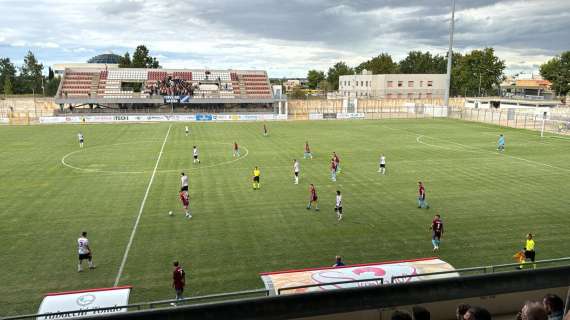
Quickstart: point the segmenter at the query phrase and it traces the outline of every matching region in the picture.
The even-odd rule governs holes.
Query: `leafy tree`
[[[437,55],[433,56],[429,51],[424,52],[418,51],[412,51],[408,53],[406,58],[399,62],[399,66],[400,72],[407,74],[425,74],[432,73],[439,74],[446,73],[446,64],[447,60],[446,57]]]
[[[307,94],[305,92],[302,88],[297,86],[298,87],[294,87],[292,91],[291,89],[291,93],[289,93],[289,97],[295,99],[303,99],[307,98]]]
[[[12,86],[12,82],[10,77],[5,77],[4,79],[3,88],[3,92],[5,95],[9,95],[13,94]]]
[[[136,68],[159,68],[160,66],[158,60],[154,57],[149,56],[149,50],[143,45],[139,45],[135,50],[133,54],[131,67]]]
[[[375,57],[370,60],[364,62],[355,68],[356,73],[360,73],[364,70],[370,71],[374,74],[391,74],[399,72],[398,64],[393,61],[391,56],[386,53],[382,53]]]
[[[48,69],[48,80],[53,80],[55,76],[54,72],[50,66]]]
[[[503,71],[505,68],[505,63],[496,56],[493,48],[486,48],[482,50],[474,50],[457,59],[452,72],[452,88],[456,89],[455,94],[471,96],[487,95],[491,94],[498,89],[499,84],[503,77]]]
[[[345,62],[341,61],[337,62],[334,66],[329,68],[327,75],[327,80],[334,90],[338,90],[339,84],[339,77],[342,75],[350,75],[354,74],[354,72],[353,68],[349,67]]]
[[[60,77],[55,77],[52,79],[47,81],[46,86],[45,93],[46,91],[46,96],[55,96],[57,92],[61,79]]]
[[[13,93],[14,84],[16,76],[16,68],[9,58],[0,58],[0,84],[3,84],[0,87],[0,93],[9,94]],[[6,92],[5,89],[7,87],[11,90],[8,92]],[[8,85],[5,84],[8,83]]]
[[[39,63],[34,54],[29,50],[24,59],[24,63],[20,69],[20,89],[21,93],[30,93],[34,92],[38,93],[42,92],[43,68],[43,64]]]
[[[127,52],[126,52],[123,57],[120,58],[119,63],[119,67],[122,68],[127,68],[131,67],[132,63],[131,61],[130,54]]]
[[[308,83],[308,87],[311,89],[316,89],[321,81],[325,80],[326,77],[324,72],[322,71],[313,70],[309,70],[307,76]]]
[[[548,61],[540,66],[540,74],[546,79],[552,82],[552,88],[558,96],[563,96],[567,95],[570,90],[570,51],[565,51],[559,56],[553,58]]]
[[[322,91],[326,96],[326,93],[334,90],[334,88],[327,80],[323,80],[319,82],[317,88]]]

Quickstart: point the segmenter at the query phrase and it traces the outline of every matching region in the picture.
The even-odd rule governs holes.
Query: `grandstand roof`
[[[114,54],[108,53],[110,54],[102,54],[95,56],[91,58],[86,62],[90,63],[109,64],[119,64],[121,57],[121,56]]]

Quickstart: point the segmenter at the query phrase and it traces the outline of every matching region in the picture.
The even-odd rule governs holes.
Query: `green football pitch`
[[[260,272],[331,265],[339,254],[350,264],[433,256],[428,227],[434,214],[441,214],[446,228],[439,256],[457,268],[513,262],[512,255],[522,247],[527,232],[536,233],[537,259],[567,256],[570,251],[570,196],[570,140],[554,137],[542,138],[536,133],[445,119],[423,120],[269,122],[269,136],[263,136],[261,123],[192,123],[190,136],[185,136],[184,123],[170,124],[16,126],[0,127],[1,152],[0,157],[0,316],[35,312],[44,293],[113,286],[132,285],[131,303],[172,298],[171,264],[179,259],[188,274],[187,295],[197,295],[261,288]],[[76,272],[76,240],[82,231],[87,231],[97,269]],[[192,220],[185,220],[178,197],[181,171],[189,174]],[[342,170],[336,182],[330,181],[329,162],[333,150],[340,156]],[[425,183],[430,210],[418,209],[416,200],[418,179]],[[321,211],[306,210],[310,182],[317,187]],[[342,190],[345,217],[339,224],[333,211],[336,190]],[[252,190],[251,179],[254,166],[261,168],[261,190]],[[300,185],[293,184],[292,164],[295,158],[301,161]],[[388,171],[386,176],[377,173],[379,154],[386,154]],[[507,146],[505,153],[495,151],[499,133],[506,134]],[[309,140],[315,159],[303,159],[304,140]],[[201,164],[192,164],[192,145],[199,146]],[[80,130],[85,134],[86,148],[79,149],[76,135]],[[236,140],[241,147],[241,157],[232,157],[232,143]]]

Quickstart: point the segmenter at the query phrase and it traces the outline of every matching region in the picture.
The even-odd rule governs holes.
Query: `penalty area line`
[[[169,127],[164,139],[159,153],[156,162],[148,185],[139,209],[138,215],[134,225],[127,245],[113,286],[117,287],[119,283],[127,260],[129,252],[131,247],[142,215],[148,195],[154,180],[157,170],[160,161],[163,154],[163,151],[169,135],[172,125],[172,123]]]

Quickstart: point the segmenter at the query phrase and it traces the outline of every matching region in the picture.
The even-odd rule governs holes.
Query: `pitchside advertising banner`
[[[297,270],[265,273],[260,274],[266,288],[271,295],[288,294],[332,290],[342,288],[350,288],[372,286],[393,283],[404,283],[431,279],[451,277],[458,277],[459,273],[451,272],[446,274],[421,276],[421,274],[456,270],[451,264],[434,257],[421,259],[365,264],[342,267],[333,267]],[[394,278],[393,277],[407,275],[414,277]],[[287,288],[303,286],[303,288],[286,289]],[[340,283],[338,282],[356,281],[349,283]]]
[[[9,119],[7,118],[0,118],[0,124],[9,124]]]
[[[155,122],[182,122],[205,121],[253,121],[276,120],[287,120],[287,115],[264,114],[242,115],[226,115],[204,114],[197,114],[195,115],[117,115],[95,116],[71,116],[49,117],[40,117],[39,122],[42,124],[76,123],[100,123]]]
[[[83,317],[122,312],[127,312],[128,310],[122,307],[128,305],[129,296],[132,286],[121,286],[123,287],[106,288],[56,293],[51,293],[46,295],[43,300],[37,314],[46,315],[35,319],[57,319]],[[73,311],[72,313],[64,314],[56,314],[68,311]],[[96,310],[101,308],[111,308],[104,310]]]
[[[309,116],[309,120],[338,119],[365,119],[365,114],[363,113],[310,113]]]

